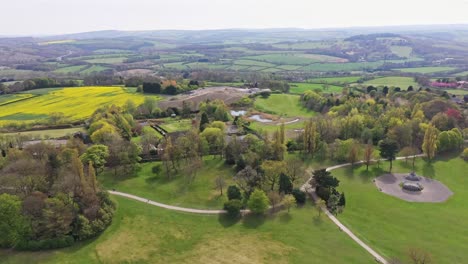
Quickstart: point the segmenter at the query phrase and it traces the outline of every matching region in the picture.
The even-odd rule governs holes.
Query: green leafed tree
[[[250,196],[250,197],[247,204],[249,209],[254,213],[257,214],[263,214],[267,211],[269,204],[269,200],[265,192],[259,189],[256,189]]]
[[[392,169],[392,164],[393,160],[395,160],[397,152],[398,152],[398,147],[397,143],[393,140],[389,139],[384,139],[379,143],[380,155],[383,158],[389,161],[390,162],[390,166],[389,170],[391,173]]]

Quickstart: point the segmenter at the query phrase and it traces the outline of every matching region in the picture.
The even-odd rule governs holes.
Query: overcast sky
[[[302,0],[136,0],[0,0],[0,35],[36,35],[70,33],[111,29],[124,30],[190,29],[251,28],[280,28],[284,27],[313,28],[398,25],[443,24],[468,24],[468,0]]]

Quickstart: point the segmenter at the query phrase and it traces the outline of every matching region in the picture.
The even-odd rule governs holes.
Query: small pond
[[[259,115],[253,115],[248,118],[251,119],[255,120],[259,122],[266,123],[273,122],[273,120],[269,119],[263,118]]]
[[[241,116],[245,115],[247,111],[243,110],[237,110],[239,111],[233,110],[230,111],[230,112],[232,116],[236,117],[237,116]]]

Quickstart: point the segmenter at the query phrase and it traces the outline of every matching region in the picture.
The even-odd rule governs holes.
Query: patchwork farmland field
[[[137,104],[141,104],[144,99],[144,95],[136,93],[135,89],[128,89],[120,87],[84,87],[80,88],[62,88],[44,89],[43,94],[40,94],[42,89],[33,91],[39,95],[23,100],[5,105],[0,105],[0,125],[17,122],[22,122],[29,123],[43,120],[48,118],[49,114],[56,112],[61,112],[72,121],[76,121],[84,119],[88,117],[98,108],[102,106],[111,104],[122,105],[129,99],[133,101]],[[27,96],[27,93],[20,95]]]
[[[325,93],[340,92],[342,91],[343,87],[334,85],[327,84],[313,83],[290,83],[290,93],[299,94],[303,94],[305,91],[310,90],[320,89],[321,91]]]
[[[368,81],[364,82],[364,85],[383,86],[395,87],[399,87],[405,90],[410,86],[412,86],[415,88],[419,87],[418,83],[414,81],[414,78],[410,77],[404,77],[392,76],[390,77],[385,77],[373,79]]]
[[[402,72],[415,73],[419,73],[426,74],[440,72],[445,72],[457,69],[453,67],[417,67],[413,68],[410,68],[394,69]]]

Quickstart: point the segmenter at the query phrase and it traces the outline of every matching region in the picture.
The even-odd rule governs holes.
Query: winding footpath
[[[210,215],[223,214],[228,213],[224,210],[208,210],[188,208],[174,206],[156,202],[151,200],[134,195],[126,193],[115,191],[107,191],[111,194],[124,197],[149,204],[155,206],[162,208],[181,212]],[[389,264],[389,262],[379,254],[361,240],[350,230],[344,225],[332,214],[328,210],[325,206],[322,206],[321,209],[340,230],[346,234],[369,253],[373,256],[376,261],[383,264]],[[302,185],[300,189],[310,194],[315,203],[319,199],[315,192],[314,188],[309,184],[311,177],[307,181],[306,183]],[[353,165],[350,163],[346,163],[329,167],[325,170],[329,171]],[[419,157],[423,157],[425,155],[423,154],[418,155],[405,157],[397,157],[396,160],[400,160],[408,158]],[[358,161],[353,164],[363,164],[365,161]],[[248,210],[241,210],[242,213],[246,213],[251,212]],[[373,160],[372,162],[379,161],[377,160]]]

